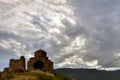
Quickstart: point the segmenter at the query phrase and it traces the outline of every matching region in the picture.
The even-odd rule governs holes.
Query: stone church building
[[[4,69],[4,72],[22,72],[32,70],[40,70],[41,71],[53,73],[54,71],[53,66],[53,62],[50,60],[49,59],[47,56],[47,54],[44,50],[40,49],[41,50],[38,50],[34,53],[34,57],[32,57],[28,60],[27,64],[27,68],[26,70],[26,65],[24,56],[21,56],[20,59],[14,60],[16,59],[10,59],[9,67]]]

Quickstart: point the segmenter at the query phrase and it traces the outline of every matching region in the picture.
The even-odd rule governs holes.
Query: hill
[[[0,79],[1,80],[69,80],[67,78],[61,75],[56,74],[58,75],[56,75],[48,73],[47,73],[40,71],[28,71],[30,72],[16,73],[2,73],[2,75]]]
[[[116,71],[107,71],[103,70],[89,69],[73,69],[67,68],[63,68],[61,69],[57,69],[55,70],[57,74],[58,73],[68,77],[72,80],[120,80],[120,70]]]
[[[2,72],[0,72],[0,80],[1,78]]]

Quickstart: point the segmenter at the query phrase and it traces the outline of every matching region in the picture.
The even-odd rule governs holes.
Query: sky
[[[13,58],[17,59],[21,56],[25,56],[27,60],[34,55],[34,52],[39,49],[42,49],[46,51],[48,55],[49,59],[51,59],[54,63],[54,68],[90,68],[109,70],[115,70],[120,69],[120,0],[0,0],[0,70],[3,70],[4,68],[9,66],[9,59]]]

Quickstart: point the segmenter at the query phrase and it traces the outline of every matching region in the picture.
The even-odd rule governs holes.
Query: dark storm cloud
[[[84,55],[83,60],[87,61],[98,60],[98,65],[106,68],[113,67],[118,67],[120,66],[119,61],[119,59],[116,60],[116,56],[114,56],[120,52],[119,48],[120,48],[120,35],[119,29],[120,31],[119,23],[120,19],[119,18],[119,6],[120,2],[119,0],[115,1],[109,0],[100,0],[102,1],[94,0],[87,1],[79,0],[75,0],[78,2],[74,5],[77,7],[76,12],[78,12],[78,22],[81,21],[83,22],[80,22],[82,25],[84,25],[85,32],[82,33],[86,35],[87,39],[86,46],[86,48],[88,51],[88,53]],[[78,10],[79,8],[79,12]],[[86,33],[87,31],[87,35]]]

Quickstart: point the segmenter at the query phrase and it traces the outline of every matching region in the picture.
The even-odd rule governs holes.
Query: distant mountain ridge
[[[55,70],[57,74],[58,73],[64,75],[67,77],[68,77],[72,80],[120,80],[120,70],[112,71],[99,70],[93,69],[79,69],[81,68],[77,69],[65,68],[60,68],[62,69],[57,69]]]

